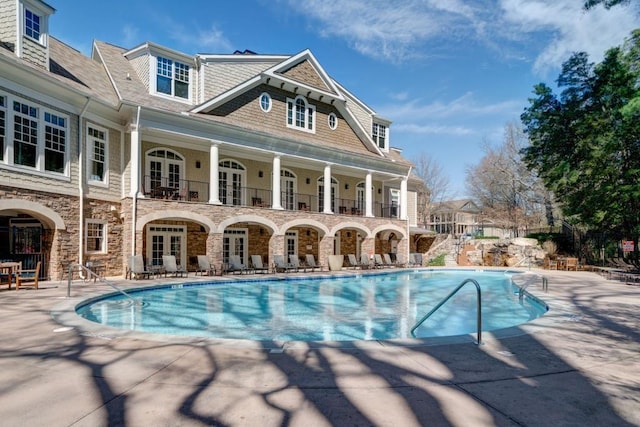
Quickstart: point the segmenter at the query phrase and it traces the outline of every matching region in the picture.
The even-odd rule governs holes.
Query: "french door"
[[[182,226],[162,225],[153,225],[148,227],[147,236],[147,262],[152,265],[162,265],[162,255],[175,255],[177,263],[186,268],[186,228]]]

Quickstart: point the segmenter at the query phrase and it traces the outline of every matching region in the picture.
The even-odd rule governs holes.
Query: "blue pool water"
[[[89,320],[118,328],[153,333],[232,339],[294,341],[342,341],[411,338],[411,329],[415,323],[465,279],[472,277],[478,281],[482,290],[482,313],[483,331],[491,331],[518,325],[539,317],[548,309],[545,304],[532,297],[519,298],[517,289],[506,272],[487,272],[432,270],[401,270],[387,274],[369,274],[327,278],[291,277],[284,279],[236,281],[169,285],[129,293],[143,304],[134,304],[119,294],[81,304],[76,310],[79,315]],[[416,330],[416,337],[454,336],[476,332],[476,288],[471,283],[463,288]]]

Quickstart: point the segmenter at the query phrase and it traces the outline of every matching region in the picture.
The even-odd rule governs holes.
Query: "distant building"
[[[474,235],[480,230],[480,217],[481,211],[475,202],[470,199],[446,201],[434,205],[431,210],[428,229],[440,234],[451,234],[457,237],[464,235]]]

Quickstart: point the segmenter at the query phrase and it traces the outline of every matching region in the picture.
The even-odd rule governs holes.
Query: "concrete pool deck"
[[[509,337],[498,339],[484,332],[482,345],[416,340],[314,345],[299,343],[277,347],[238,341],[186,340],[117,333],[97,325],[85,328],[83,322],[68,323],[58,311],[96,293],[111,291],[103,285],[74,281],[71,300],[66,298],[67,282],[41,282],[41,289],[0,290],[0,426],[171,426],[238,425],[261,426],[299,425],[400,426],[442,425],[471,426],[570,426],[640,426],[640,287],[605,279],[592,272],[538,271],[549,278],[548,294],[537,285],[527,289],[547,303],[551,310],[546,316],[520,327]],[[112,278],[125,289],[153,283]]]

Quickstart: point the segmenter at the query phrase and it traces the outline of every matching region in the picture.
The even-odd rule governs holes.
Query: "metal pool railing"
[[[477,344],[480,345],[481,343],[482,316],[481,313],[481,289],[479,283],[474,279],[468,278],[462,282],[448,295],[442,300],[431,310],[414,325],[411,330],[411,334],[415,339],[415,330],[434,313],[442,306],[463,287],[468,283],[472,283],[476,286],[477,294]]]
[[[86,273],[89,280],[92,276],[96,280],[109,286],[129,299],[135,304],[139,302],[124,291],[111,282],[107,280],[103,277],[98,275],[92,270],[88,268],[88,267],[78,263],[71,263],[69,266],[68,276],[67,297],[68,299],[71,295],[71,286],[73,275],[74,270],[78,268]]]

